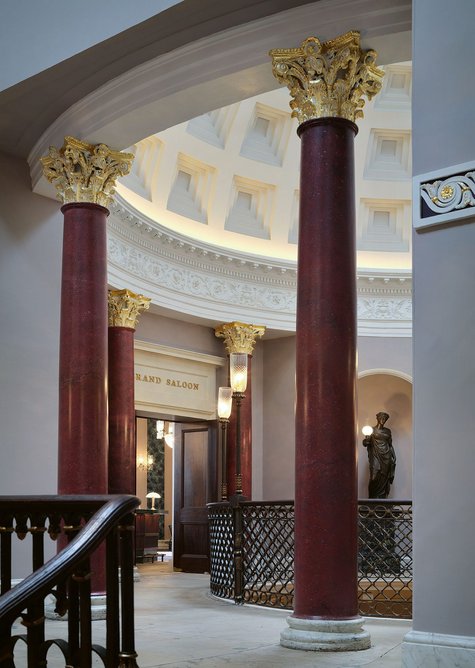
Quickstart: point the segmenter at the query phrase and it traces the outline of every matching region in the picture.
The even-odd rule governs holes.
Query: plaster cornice
[[[238,320],[248,322],[258,321],[270,329],[295,332],[297,270],[295,261],[271,259],[201,243],[174,232],[141,214],[120,198],[112,205],[109,223],[109,280],[111,284],[128,284],[133,289],[148,294],[154,303],[166,309],[213,321]],[[358,333],[367,336],[412,336],[412,276],[408,271],[360,270],[358,274]]]

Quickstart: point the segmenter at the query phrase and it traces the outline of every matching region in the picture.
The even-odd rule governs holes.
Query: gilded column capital
[[[257,339],[263,336],[266,328],[263,326],[259,326],[237,322],[233,322],[223,324],[215,328],[215,333],[216,337],[224,339],[224,344],[228,353],[245,353],[252,355],[255,343]]]
[[[322,44],[317,37],[310,37],[303,41],[300,47],[289,49],[273,49],[269,53],[272,59],[273,74],[279,82],[288,86],[292,99],[290,103],[292,117],[296,117],[300,124],[308,120],[326,117],[338,117],[353,121],[363,117],[364,96],[370,99],[380,91],[384,72],[375,66],[376,52],[372,50],[363,51],[360,47],[360,32],[352,31]]]
[[[134,156],[133,154],[114,151],[104,144],[92,145],[72,137],[66,136],[63,145],[59,150],[51,145],[47,156],[42,157],[43,172],[48,181],[55,185],[57,192],[57,196],[64,204],[84,202],[98,204],[107,208],[113,200],[116,179],[129,173]]]
[[[109,290],[108,295],[108,317],[109,327],[125,327],[135,329],[137,323],[140,310],[145,310],[149,309],[151,299],[142,295],[138,295],[126,289],[121,290]]]

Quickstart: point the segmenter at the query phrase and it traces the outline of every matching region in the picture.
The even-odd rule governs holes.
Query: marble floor
[[[351,652],[320,653],[289,650],[279,645],[280,632],[285,628],[287,612],[247,606],[236,606],[232,603],[213,598],[209,592],[209,576],[173,572],[171,562],[139,564],[140,581],[136,582],[135,596],[136,646],[138,653],[138,667],[143,668],[284,668],[330,667],[337,668],[363,667],[380,668],[399,668],[401,663],[401,644],[404,636],[411,626],[409,621],[367,619],[365,626],[371,635],[372,647],[366,651]],[[66,637],[66,621],[47,621],[47,637]],[[105,622],[96,620],[93,624],[93,641],[102,644],[105,633]],[[48,668],[56,668],[65,664],[59,660],[59,651],[52,647],[48,655]],[[18,647],[18,666],[26,665],[26,657],[21,658],[22,648]],[[93,666],[103,666],[98,660]]]
[[[313,666],[347,668],[352,667],[399,668],[401,661],[401,645],[404,635],[411,627],[410,621],[382,620],[368,620],[365,626],[370,632],[373,646],[366,651],[325,653],[305,652],[286,649],[279,645],[280,632],[285,628],[287,612],[247,606],[239,606],[213,598],[209,592],[209,576],[203,575],[172,573],[165,565],[145,564],[139,566],[141,580],[136,585],[136,640],[140,668],[222,668],[234,667],[259,668],[308,667]]]

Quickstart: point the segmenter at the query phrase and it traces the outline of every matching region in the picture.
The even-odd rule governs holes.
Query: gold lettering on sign
[[[166,384],[169,386],[193,390],[199,390],[199,383],[197,383],[189,381],[183,381],[167,378]]]
[[[185,381],[168,378],[167,377],[166,382],[166,386],[174,387],[196,391],[200,390],[199,389],[199,383],[191,381]],[[136,372],[135,377],[136,381],[159,384],[163,381],[160,377],[152,375],[143,374]]]
[[[160,384],[161,382],[161,377],[149,375],[137,373],[135,375],[136,380],[139,381],[153,383]]]

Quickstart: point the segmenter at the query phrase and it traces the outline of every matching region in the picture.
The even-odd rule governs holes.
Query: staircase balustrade
[[[90,668],[95,655],[106,668],[137,668],[134,640],[134,604],[133,581],[134,549],[134,511],[140,502],[135,496],[102,496],[24,496],[0,497],[0,668],[11,668],[25,666],[25,662],[15,664],[15,654],[21,654],[19,643],[26,643],[27,668],[37,668],[48,665],[48,652],[54,646],[60,650],[66,668]],[[93,644],[91,617],[91,580],[90,557],[105,542],[106,599],[105,645]],[[12,553],[14,537],[23,540],[31,535],[31,573],[12,588]],[[56,605],[55,612],[60,616],[67,614],[67,638],[47,638],[45,630],[45,599],[51,595],[55,597]],[[61,535],[66,546],[45,563],[45,535],[56,542]],[[19,618],[26,629],[26,634],[15,634],[13,628]]]

